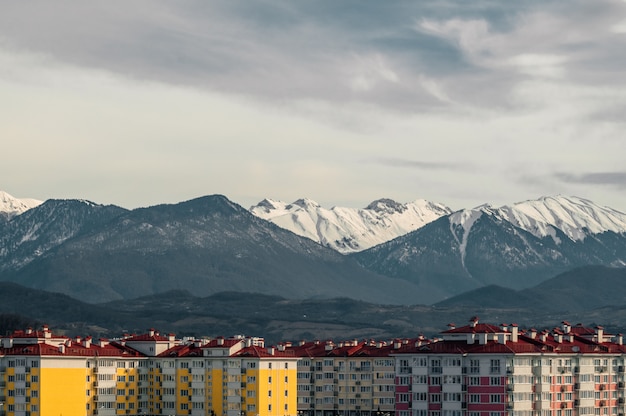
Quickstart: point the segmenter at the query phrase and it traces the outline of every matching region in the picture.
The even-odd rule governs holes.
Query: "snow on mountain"
[[[41,204],[42,201],[27,198],[21,199],[16,198],[7,193],[3,191],[0,191],[0,214],[8,219],[9,219]]]
[[[257,216],[272,222],[299,235],[306,237],[345,254],[364,250],[415,230],[451,212],[447,206],[421,199],[405,204],[388,199],[381,199],[374,201],[363,209],[336,207],[329,209],[324,208],[314,201],[304,198],[289,204],[281,201],[266,199],[251,207],[250,211]]]
[[[449,218],[450,224],[450,229],[458,244],[461,255],[461,261],[464,268],[465,266],[465,259],[467,243],[471,228],[476,221],[488,210],[490,210],[490,206],[486,205],[475,208],[463,210],[452,213]],[[459,232],[463,233],[459,236]]]
[[[599,234],[609,230],[618,233],[626,233],[626,214],[608,207],[602,207],[589,200],[577,197],[554,196],[556,197],[543,197],[536,200],[526,201],[517,203],[510,207],[503,207],[499,209],[500,215],[515,225],[539,237],[554,236],[553,227],[560,230],[571,239],[575,241],[583,240],[588,234]]]
[[[487,204],[471,209],[464,209],[451,214],[449,218],[451,230],[458,242],[463,260],[468,237],[474,222],[484,214],[492,215],[510,223],[540,238],[550,236],[557,244],[561,242],[555,230],[559,230],[573,241],[583,241],[587,235],[598,234],[608,231],[619,233],[626,233],[626,214],[608,207],[602,207],[589,200],[572,196],[554,196],[519,202],[512,205],[495,208]]]

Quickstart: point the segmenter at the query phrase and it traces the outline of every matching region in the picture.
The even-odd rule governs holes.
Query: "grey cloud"
[[[577,184],[598,185],[615,187],[619,189],[626,189],[626,172],[599,172],[595,173],[585,173],[581,174],[563,173],[556,173],[554,176],[563,182],[568,183]]]
[[[414,29],[423,20],[444,23],[451,19],[484,21],[489,30],[489,38],[481,53],[501,64],[514,53],[531,50],[546,53],[565,53],[577,58],[567,66],[571,74],[589,82],[618,82],[615,60],[622,60],[623,38],[600,37],[603,47],[598,47],[598,37],[583,36],[610,23],[611,17],[625,11],[610,1],[599,0],[591,6],[582,0],[573,3],[556,1],[502,2],[488,0],[469,2],[448,0],[379,2],[354,0],[342,2],[328,0],[317,2],[267,1],[191,2],[138,1],[121,5],[113,3],[48,2],[42,0],[7,4],[0,16],[0,40],[15,48],[47,53],[72,64],[100,68],[129,76],[280,101],[308,99],[345,104],[361,102],[390,110],[417,112],[438,111],[456,103],[501,108],[511,105],[507,98],[512,86],[526,77],[503,67],[481,65],[469,56],[458,38],[441,36]],[[538,9],[556,26],[542,38],[533,37],[531,32],[514,32]],[[386,82],[367,67],[372,58],[381,57],[398,82]],[[423,77],[431,78],[450,99],[444,100],[423,84]],[[579,41],[566,43],[557,31],[566,29]],[[606,75],[595,81],[592,75],[599,67]]]

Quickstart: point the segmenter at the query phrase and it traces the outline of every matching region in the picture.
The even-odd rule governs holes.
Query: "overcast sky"
[[[404,203],[423,197],[459,209],[490,203],[497,206],[548,195],[576,195],[626,212],[626,2],[622,0],[522,1],[313,1],[157,1],[99,2],[33,0],[3,3],[0,15],[0,189],[20,198],[82,198],[128,208],[178,202],[217,192],[246,207],[268,197],[290,202],[305,196],[325,206],[361,207],[384,196]]]

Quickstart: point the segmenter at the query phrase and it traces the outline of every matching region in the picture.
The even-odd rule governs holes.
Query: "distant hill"
[[[464,293],[437,303],[437,307],[476,307],[481,306],[489,308],[510,308],[541,309],[549,311],[570,312],[577,312],[605,307],[610,305],[619,306],[626,305],[626,268],[618,268],[602,266],[585,266],[558,275],[531,288],[520,290],[514,290],[497,286],[487,286]]]
[[[626,306],[619,306],[587,309],[580,300],[583,296],[596,296],[593,291],[571,299],[572,305],[580,304],[578,308],[562,311],[549,307],[538,307],[534,304],[500,307],[495,303],[476,305],[482,299],[475,293],[471,295],[473,302],[450,302],[446,307],[445,302],[433,306],[413,305],[391,305],[363,302],[345,298],[297,300],[290,300],[277,296],[237,292],[223,292],[204,297],[195,296],[187,291],[175,290],[130,300],[123,300],[94,305],[78,301],[65,295],[27,288],[11,283],[0,283],[0,327],[5,330],[20,329],[6,325],[33,325],[44,322],[56,331],[69,335],[118,336],[124,333],[140,333],[153,327],[164,333],[174,332],[179,336],[225,336],[240,334],[265,337],[268,343],[283,341],[316,340],[378,339],[383,340],[414,337],[422,333],[430,337],[445,329],[448,323],[462,324],[474,316],[479,316],[483,321],[517,323],[521,328],[557,326],[563,320],[591,325],[601,324],[612,333],[624,332],[626,328]],[[491,296],[515,296],[511,291],[491,287],[485,291]],[[561,296],[558,290],[550,294],[557,298]]]

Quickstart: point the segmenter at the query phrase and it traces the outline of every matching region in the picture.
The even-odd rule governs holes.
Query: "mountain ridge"
[[[354,299],[383,299],[389,302],[409,302],[415,289],[410,282],[396,280],[364,269],[354,260],[257,217],[222,195],[211,195],[175,204],[164,204],[132,210],[86,204],[80,201],[49,201],[15,218],[4,227],[11,239],[2,245],[21,249],[0,251],[0,264],[5,265],[0,279],[12,281],[32,287],[64,293],[90,302],[132,298],[168,290],[185,289],[201,295],[207,295],[220,291],[252,291],[269,294],[279,293],[294,298],[329,297],[339,293],[350,293]],[[51,231],[29,239],[24,238],[35,229],[40,230],[45,228]],[[58,206],[72,206],[77,211],[50,209]],[[50,211],[57,213],[52,222],[46,222]],[[40,219],[36,226],[29,223],[30,219]],[[27,245],[16,243],[27,240]]]
[[[269,216],[282,217],[318,234],[309,239],[260,216],[221,195],[210,195],[174,204],[163,204],[132,210],[80,200],[49,200],[6,221],[0,221],[0,279],[65,293],[91,301],[125,299],[170,290],[190,290],[206,295],[220,291],[249,291],[298,298],[324,298],[344,294],[358,300],[432,304],[465,291],[495,284],[520,291],[568,270],[585,265],[625,266],[626,260],[626,214],[578,197],[544,197],[497,208],[486,204],[475,208],[451,212],[448,208],[422,200],[414,204],[402,204],[385,198],[372,201],[366,209],[356,210],[338,207],[328,211],[307,197],[288,204],[265,199],[254,207]],[[385,236],[392,239],[355,252],[361,244],[355,235],[341,235],[340,224],[351,224],[365,235]],[[328,246],[331,238],[354,251],[344,254]],[[423,223],[414,231],[407,231],[407,224],[415,226],[418,222],[406,218],[420,219]],[[366,223],[379,227],[368,234]],[[325,241],[314,241],[321,235],[326,235]]]
[[[444,205],[420,199],[407,203],[400,203],[388,198],[383,198],[373,201],[365,208],[333,207],[329,209],[324,208],[316,202],[307,198],[301,198],[289,204],[278,200],[265,199],[248,209],[255,215],[272,222],[299,235],[310,239],[344,254],[358,252],[412,231],[444,215],[451,213],[451,209]]]

